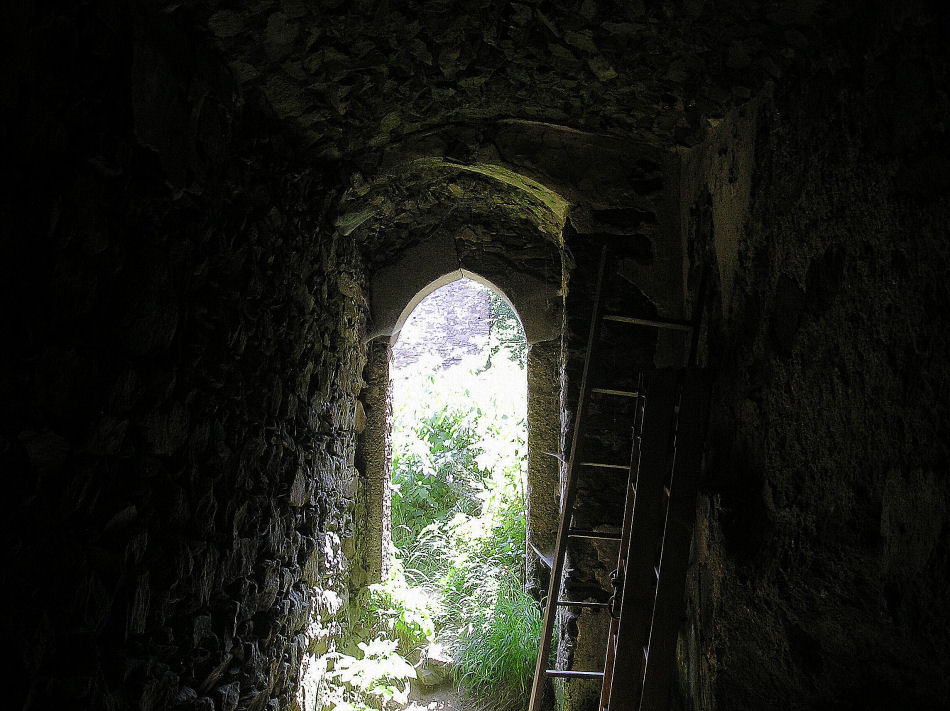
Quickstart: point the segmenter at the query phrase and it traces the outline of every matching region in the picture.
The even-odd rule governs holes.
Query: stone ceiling
[[[730,0],[716,3],[699,0],[575,0],[571,2],[476,0],[319,0],[260,0],[220,3],[210,0],[200,6],[200,17],[227,56],[240,83],[262,87],[278,115],[294,121],[317,152],[331,155],[360,153],[387,145],[433,126],[517,118],[560,124],[587,131],[626,135],[664,146],[698,141],[707,120],[721,116],[733,103],[745,100],[768,79],[779,77],[798,52],[808,47],[811,28],[823,19],[822,0]]]
[[[199,23],[210,32],[244,90],[260,90],[279,117],[292,125],[313,158],[340,160],[350,173],[337,227],[356,236],[377,264],[422,235],[480,224],[495,234],[528,232],[558,235],[570,205],[576,227],[594,210],[654,211],[647,188],[616,195],[616,186],[655,183],[660,154],[677,145],[694,145],[730,108],[747,100],[767,82],[780,78],[797,56],[821,41],[821,29],[832,17],[822,0],[574,0],[570,2],[479,0],[264,0],[228,2],[204,0],[193,6]],[[616,166],[616,156],[648,168],[632,171]],[[602,173],[598,184],[582,184],[593,167]]]
[[[385,263],[394,257],[393,251],[437,235],[454,235],[469,225],[479,225],[481,229],[502,239],[538,235],[548,240],[557,239],[567,215],[568,204],[557,195],[531,179],[496,165],[478,164],[464,165],[431,158],[420,158],[410,162],[397,174],[380,176],[372,185],[362,182],[358,175],[343,201],[336,227],[346,234],[354,231],[374,263]],[[393,239],[395,234],[406,233],[401,239]]]

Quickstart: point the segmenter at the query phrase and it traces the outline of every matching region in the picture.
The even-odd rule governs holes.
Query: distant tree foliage
[[[489,290],[490,325],[490,341],[489,366],[493,363],[501,351],[508,351],[502,356],[517,362],[523,370],[526,363],[527,342],[521,322],[512,307],[500,296],[496,292]]]

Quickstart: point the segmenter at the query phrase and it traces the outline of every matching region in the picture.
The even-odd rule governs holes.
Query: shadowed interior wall
[[[536,549],[548,555],[554,550],[557,534],[560,510],[559,504],[560,492],[560,396],[563,368],[561,339],[535,343],[529,347],[527,358],[528,396],[528,420],[527,445],[529,454],[526,479],[527,517],[527,563],[528,583],[537,599],[546,596],[550,570],[537,554]]]
[[[16,97],[19,110],[10,116],[1,204],[4,334],[0,394],[4,404],[0,456],[12,506],[3,516],[4,637],[20,640],[7,701],[14,708],[290,708],[303,653],[336,644],[346,601],[353,533],[355,401],[362,385],[364,304],[361,261],[352,242],[327,227],[333,180],[318,164],[296,164],[297,148],[253,93],[238,96],[228,69],[182,16],[78,4],[65,15],[24,6],[14,16],[13,57],[3,89]]]
[[[947,53],[933,54],[941,30],[918,8],[903,6],[850,26],[839,39],[852,51],[818,60],[726,121],[702,149],[686,157],[683,203],[694,263],[716,262],[721,296],[708,306],[712,321],[706,360],[718,378],[712,413],[705,500],[701,502],[689,581],[690,623],[679,643],[683,702],[686,708],[928,708],[950,697],[948,656],[941,651],[950,632],[944,601],[950,589],[950,481],[948,467],[950,383],[947,376],[950,252],[948,245],[950,171],[944,158],[949,150],[942,114],[947,107]]]

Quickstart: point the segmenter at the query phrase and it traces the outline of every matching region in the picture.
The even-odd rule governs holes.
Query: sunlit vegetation
[[[336,708],[397,708],[405,703],[409,684],[437,648],[450,659],[454,679],[463,693],[491,702],[495,708],[521,709],[525,704],[540,633],[540,616],[536,603],[524,591],[526,418],[525,340],[519,321],[505,302],[493,295],[491,336],[481,353],[445,370],[432,362],[415,364],[410,372],[395,372],[394,389],[392,520],[393,563],[388,581],[365,590],[359,603],[361,639],[349,655],[338,655],[331,677],[337,691]]]

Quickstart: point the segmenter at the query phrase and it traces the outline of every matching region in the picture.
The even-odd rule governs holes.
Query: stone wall
[[[412,367],[421,357],[430,357],[446,367],[459,363],[463,357],[484,355],[487,361],[491,317],[489,303],[489,293],[485,288],[470,280],[465,279],[453,282],[437,289],[418,304],[400,331],[392,348],[394,371]]]
[[[0,212],[4,347],[0,353],[0,460],[5,477],[2,564],[8,597],[0,625],[15,654],[7,703],[16,708],[286,709],[315,700],[294,699],[306,653],[330,649],[343,630],[349,585],[364,580],[354,501],[368,489],[353,465],[364,359],[365,271],[356,241],[379,269],[444,242],[447,267],[487,275],[558,326],[566,286],[567,334],[558,357],[552,351],[558,328],[544,328],[545,362],[567,364],[563,412],[574,409],[597,248],[605,242],[621,250],[611,269],[629,287],[610,297],[618,307],[687,307],[703,265],[716,267],[703,359],[719,377],[689,587],[689,622],[680,643],[678,705],[687,708],[937,708],[948,698],[948,525],[947,232],[950,225],[946,13],[936,2],[898,3],[635,3],[622,14],[602,2],[466,13],[446,4],[423,27],[386,4],[238,3],[233,11],[212,3],[75,3],[66,11],[18,2],[6,16],[8,59],[2,65],[4,164]],[[596,649],[577,654],[577,619],[565,619],[564,660],[594,669]],[[637,361],[672,360],[677,348],[647,339],[635,344]],[[567,283],[557,233],[566,215],[571,277]],[[630,354],[623,339],[605,335],[614,347],[604,371]],[[590,495],[584,514],[592,525],[607,509]],[[687,244],[689,272],[677,277],[680,244]]]
[[[392,460],[391,428],[392,416],[392,393],[390,371],[392,352],[388,338],[373,339],[369,345],[364,374],[365,385],[359,406],[364,410],[365,426],[357,428],[360,435],[357,442],[357,465],[362,475],[362,485],[359,490],[357,514],[361,535],[357,537],[358,559],[363,565],[353,569],[350,579],[351,590],[384,580],[389,570],[391,538],[391,494]]]
[[[603,312],[648,318],[682,318],[683,286],[680,282],[682,255],[678,238],[679,220],[674,208],[679,166],[675,160],[652,155],[636,163],[637,179],[627,205],[591,211],[576,220],[588,230],[578,234],[573,219],[565,232],[565,244],[571,256],[565,311],[563,348],[564,376],[561,397],[562,419],[562,450],[570,457],[601,250],[607,248],[603,288]],[[592,386],[635,391],[640,369],[684,365],[682,337],[655,329],[605,322],[595,343],[590,377]],[[629,465],[635,400],[594,395],[587,402],[581,460]],[[604,609],[559,609],[558,668],[585,671],[603,670],[607,645],[608,614]],[[574,468],[578,486],[574,527],[620,531],[628,470]],[[569,544],[561,597],[606,603],[613,591],[609,575],[617,566],[617,543],[577,540]],[[599,681],[571,680],[555,682],[559,710],[576,711],[596,707],[601,692]]]
[[[6,702],[15,708],[292,709],[301,660],[308,649],[324,650],[341,630],[336,613],[346,604],[356,473],[353,467],[355,400],[362,385],[364,302],[360,260],[352,243],[328,228],[331,180],[319,164],[296,164],[297,149],[253,93],[242,96],[181,7],[161,14],[80,3],[64,14],[24,5],[11,15],[11,58],[3,86],[21,108],[7,115],[4,193],[0,199],[5,341],[0,379],[3,406],[0,448],[8,505],[2,518],[6,602],[0,623],[14,653]]]
[[[947,55],[939,23],[923,8],[912,3],[876,10],[845,28],[822,59],[802,67],[783,86],[729,117],[705,148],[690,157],[685,205],[695,264],[716,260],[721,288],[713,305],[707,361],[719,378],[713,407],[706,495],[701,504],[689,583],[690,625],[680,642],[681,706],[692,709],[937,708],[950,698],[946,648],[950,627],[945,601],[949,581],[947,516],[950,506],[947,355],[950,200],[946,157]]]

